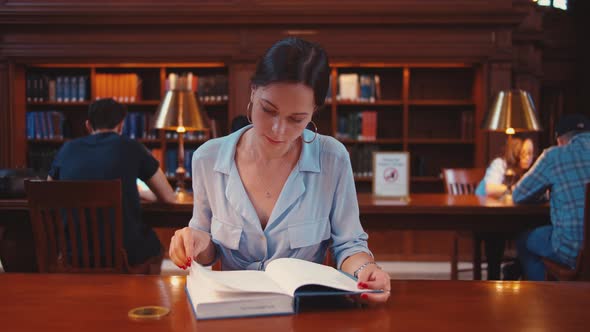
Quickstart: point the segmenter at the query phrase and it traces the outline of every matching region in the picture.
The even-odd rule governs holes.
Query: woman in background
[[[495,159],[491,162],[487,169],[484,177],[479,184],[475,191],[476,195],[485,195],[498,198],[510,192],[513,187],[532,165],[534,153],[534,146],[531,138],[521,138],[515,137],[510,139],[505,148],[503,156]],[[487,259],[488,280],[500,280],[501,263],[505,248],[505,239],[507,235],[492,233],[481,233],[480,235],[484,242],[485,252]],[[518,278],[520,274],[518,265],[511,265],[505,270],[504,277],[505,280],[513,280]]]
[[[250,124],[225,137],[209,140],[195,151],[192,162],[194,201],[193,215],[187,227],[176,232],[171,241],[169,256],[174,263],[183,268],[191,265],[191,260],[203,265],[211,265],[220,258],[223,270],[238,270],[247,269],[264,270],[269,261],[288,256],[322,264],[329,248],[337,268],[358,278],[358,288],[381,289],[382,293],[362,294],[361,298],[370,302],[385,302],[389,298],[390,286],[389,276],[376,264],[367,244],[368,237],[360,224],[358,203],[349,155],[345,147],[334,138],[318,134],[311,118],[323,104],[328,90],[330,72],[327,55],[320,46],[297,38],[287,38],[274,44],[259,62],[250,83],[251,91],[250,100],[246,108],[246,116]],[[311,123],[314,130],[305,129]]]
[[[534,152],[534,146],[532,140],[528,138],[519,138],[515,137],[510,140],[505,149],[503,156],[493,160],[487,168],[485,176],[479,184],[475,191],[476,195],[485,195],[495,197],[499,197],[506,193],[509,187],[513,186],[532,165]],[[507,173],[511,177],[506,177]]]

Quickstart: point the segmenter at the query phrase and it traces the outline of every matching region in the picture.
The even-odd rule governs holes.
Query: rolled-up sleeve
[[[362,227],[360,222],[358,202],[350,160],[347,155],[347,158],[342,158],[338,164],[342,166],[338,172],[336,188],[332,203],[330,214],[332,246],[332,253],[336,260],[339,270],[345,259],[356,253],[363,252],[373,256],[367,245],[368,236]]]

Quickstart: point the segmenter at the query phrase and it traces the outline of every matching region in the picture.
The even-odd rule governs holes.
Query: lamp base
[[[181,201],[188,197],[188,193],[186,189],[185,188],[177,187],[175,190],[175,194],[177,201]]]

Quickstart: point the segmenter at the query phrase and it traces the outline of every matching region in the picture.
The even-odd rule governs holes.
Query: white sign
[[[409,152],[373,152],[373,194],[377,196],[400,198],[401,199],[409,199],[409,179],[410,175],[409,168]]]

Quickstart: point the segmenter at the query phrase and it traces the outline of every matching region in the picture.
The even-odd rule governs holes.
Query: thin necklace
[[[265,189],[265,196],[268,200],[269,199],[272,197],[272,193],[271,192],[268,188],[270,187],[264,180],[263,178],[258,171],[259,167],[257,165],[256,170],[256,172],[255,172],[258,179]],[[293,149],[294,145],[288,150],[287,155],[290,154]]]

